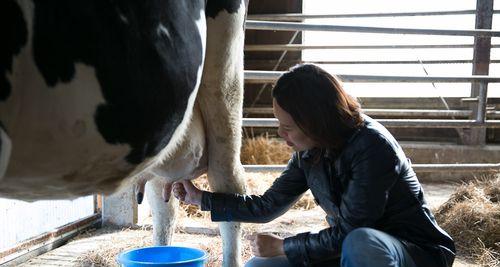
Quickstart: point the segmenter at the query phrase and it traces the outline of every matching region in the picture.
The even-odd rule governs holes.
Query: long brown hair
[[[293,67],[279,78],[272,91],[272,95],[277,102],[284,110],[290,114],[300,129],[310,138],[319,144],[320,148],[327,148],[339,152],[352,133],[363,124],[360,105],[357,99],[346,93],[340,80],[314,64],[301,64]]]

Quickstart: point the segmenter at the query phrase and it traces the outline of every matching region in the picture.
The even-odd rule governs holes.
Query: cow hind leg
[[[172,237],[175,230],[175,224],[177,215],[178,201],[175,197],[171,197],[168,199],[164,199],[165,179],[156,176],[154,179],[150,180],[146,183],[146,197],[151,208],[153,220],[153,245],[170,245],[172,242]]]
[[[9,137],[6,133],[2,128],[0,125],[0,180],[3,178],[6,172],[11,152],[11,141]]]

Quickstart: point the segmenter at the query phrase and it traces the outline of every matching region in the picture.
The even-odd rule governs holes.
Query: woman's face
[[[281,108],[275,99],[273,99],[273,109],[275,117],[278,119],[279,123],[278,134],[286,141],[287,145],[291,146],[295,151],[302,151],[314,148],[315,146],[315,142],[304,134],[302,130],[297,126],[291,115]]]

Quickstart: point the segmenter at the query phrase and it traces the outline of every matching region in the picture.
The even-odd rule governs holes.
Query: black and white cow
[[[70,198],[97,193],[111,193],[119,188],[156,177],[148,183],[147,189],[155,216],[155,244],[166,244],[170,243],[173,224],[169,221],[175,209],[174,200],[165,203],[161,197],[169,198],[169,185],[175,180],[193,178],[207,170],[211,188],[215,191],[243,193],[245,189],[239,159],[242,108],[244,19],[246,7],[244,0],[135,1],[91,0],[1,0],[0,5],[0,34],[3,43],[0,49],[0,197],[28,200]],[[220,226],[223,239],[224,266],[240,266],[240,224],[223,222]]]

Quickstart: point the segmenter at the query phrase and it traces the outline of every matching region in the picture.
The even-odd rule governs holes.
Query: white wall
[[[0,198],[0,251],[12,246],[19,242],[49,231],[87,216],[94,214],[94,203],[93,196],[89,196],[71,200],[43,201],[39,201],[31,203],[27,202]]]

